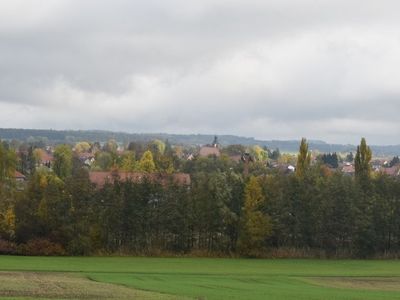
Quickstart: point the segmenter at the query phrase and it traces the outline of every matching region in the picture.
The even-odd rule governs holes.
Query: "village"
[[[162,183],[171,179],[178,184],[190,185],[190,174],[185,172],[185,166],[198,159],[210,159],[228,161],[233,167],[241,169],[244,175],[249,175],[249,169],[259,169],[258,174],[276,172],[287,174],[294,173],[296,169],[296,154],[290,153],[280,153],[279,149],[272,150],[257,145],[249,147],[238,145],[221,146],[218,142],[217,135],[210,144],[193,146],[174,145],[158,140],[151,141],[147,143],[137,143],[133,142],[126,145],[119,144],[112,140],[102,143],[79,142],[70,146],[74,161],[87,169],[89,173],[89,177],[93,184],[101,187],[107,182],[117,177],[122,180],[140,181],[145,178]],[[17,160],[17,169],[14,176],[16,181],[20,183],[24,183],[32,170],[26,167],[33,162],[34,167],[51,171],[53,170],[56,146],[43,145],[27,148],[25,145],[16,150]],[[320,153],[316,151],[311,151],[311,161],[313,165],[319,164],[327,174],[339,172],[349,176],[355,176],[354,153]],[[394,177],[400,176],[400,160],[398,156],[384,158],[380,157],[371,159],[371,170],[376,174],[383,174]],[[145,151],[151,152],[150,168],[140,168],[140,161]],[[135,147],[137,152],[131,150]]]

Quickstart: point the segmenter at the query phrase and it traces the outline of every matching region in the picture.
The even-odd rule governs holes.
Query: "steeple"
[[[212,145],[214,148],[217,148],[219,144],[218,142],[218,138],[215,134],[214,139]]]

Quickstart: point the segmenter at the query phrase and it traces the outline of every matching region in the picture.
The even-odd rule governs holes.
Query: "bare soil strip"
[[[357,289],[361,290],[392,291],[400,291],[400,277],[314,277],[305,279],[307,282],[318,285],[326,287],[338,288]]]
[[[111,284],[95,282],[85,277],[76,274],[54,273],[24,272],[0,272],[0,297],[25,297],[43,299],[121,299],[169,300],[176,299],[176,297],[157,293],[138,290],[122,286]]]

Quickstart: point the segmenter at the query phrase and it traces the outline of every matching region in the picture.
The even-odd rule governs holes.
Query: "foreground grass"
[[[87,278],[100,283],[114,283],[113,288],[130,287],[136,294],[140,289],[165,294],[141,295],[137,294],[130,299],[160,299],[169,295],[187,296],[196,299],[308,299],[400,299],[400,290],[396,288],[400,283],[400,261],[365,261],[343,260],[260,260],[238,259],[216,259],[160,258],[98,257],[77,258],[67,257],[25,257],[1,256],[0,261],[0,271],[43,272],[62,272],[68,276],[80,276],[81,280]],[[115,299],[124,299],[122,294]],[[67,295],[66,299],[77,299]]]

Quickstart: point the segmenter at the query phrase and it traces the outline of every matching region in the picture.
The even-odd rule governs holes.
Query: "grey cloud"
[[[269,138],[296,138],[304,136],[335,142],[357,142],[360,136],[370,136],[375,143],[399,143],[396,139],[400,126],[396,123],[400,92],[397,80],[400,75],[400,33],[396,30],[400,25],[397,13],[400,7],[397,1],[326,0],[216,1],[151,0],[147,1],[70,0],[66,1],[11,0],[0,2],[0,127],[96,128],[131,131],[157,131],[227,133]]]

